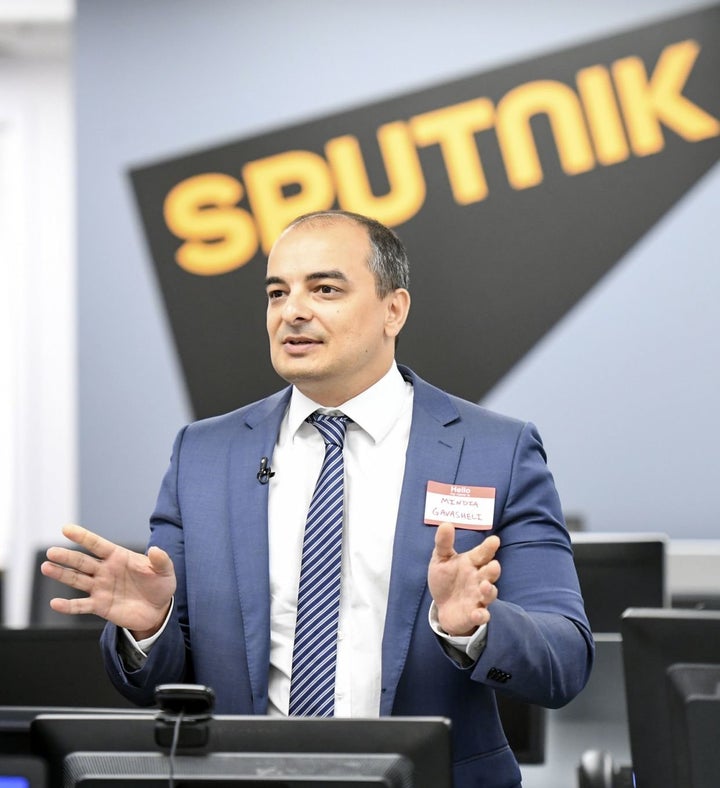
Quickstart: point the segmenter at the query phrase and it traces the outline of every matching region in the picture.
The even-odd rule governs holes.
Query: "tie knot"
[[[343,446],[347,423],[349,420],[346,415],[334,416],[328,415],[315,412],[308,417],[307,421],[317,428],[321,434],[326,444],[332,444],[339,447]]]

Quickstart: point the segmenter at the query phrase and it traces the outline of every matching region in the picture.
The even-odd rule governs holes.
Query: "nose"
[[[311,319],[312,313],[308,300],[302,293],[290,293],[286,296],[282,311],[282,319],[286,322],[290,324],[301,322],[305,322]]]

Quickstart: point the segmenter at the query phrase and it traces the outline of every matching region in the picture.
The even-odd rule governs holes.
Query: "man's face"
[[[386,373],[393,361],[395,337],[404,323],[409,305],[409,296],[406,290],[397,290],[382,299],[377,296],[375,278],[369,268],[370,243],[365,228],[344,217],[329,222],[301,224],[287,232],[276,242],[268,258],[267,277],[267,325],[272,363],[279,375],[296,386],[309,397],[326,406],[338,405],[364,391]]]

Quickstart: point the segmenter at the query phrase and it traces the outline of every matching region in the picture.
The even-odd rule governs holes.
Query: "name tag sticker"
[[[493,527],[494,507],[496,490],[492,487],[466,486],[428,481],[426,495],[424,521],[426,525],[438,525],[443,522],[449,522],[460,528],[474,530],[489,530]]]

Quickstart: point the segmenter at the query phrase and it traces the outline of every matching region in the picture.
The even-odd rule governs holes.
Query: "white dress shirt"
[[[272,627],[270,656],[269,713],[288,714],[294,632],[301,556],[306,516],[325,452],[322,435],[304,419],[317,410],[333,413],[342,412],[352,420],[347,427],[344,452],[345,484],[344,532],[335,698],[335,716],[372,717],[379,716],[382,638],[385,620],[394,535],[412,416],[413,389],[394,364],[386,375],[368,390],[333,410],[324,409],[294,388],[270,465],[275,473],[269,485],[269,555]]]

